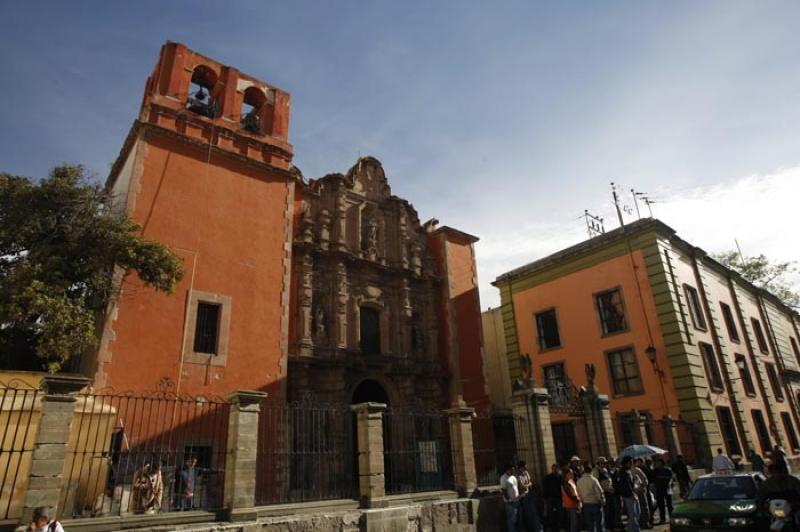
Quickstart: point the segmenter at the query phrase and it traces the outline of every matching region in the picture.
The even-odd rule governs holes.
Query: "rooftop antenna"
[[[603,218],[598,216],[592,215],[587,209],[584,213],[584,216],[587,227],[587,231],[590,239],[594,237],[605,233]]]
[[[643,193],[638,193],[632,188],[631,187],[630,191],[632,195],[635,208],[637,216],[637,219],[641,219],[641,216],[637,199],[637,195],[641,195]]]
[[[643,200],[646,204],[648,208],[649,214],[650,217],[653,218],[653,213],[651,205],[657,202],[644,194],[640,194]]]
[[[620,222],[620,226],[623,227],[625,225],[616,189],[616,186],[614,182],[611,182],[611,186],[613,199],[617,214]]]

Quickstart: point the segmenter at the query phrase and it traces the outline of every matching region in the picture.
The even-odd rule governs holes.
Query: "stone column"
[[[643,445],[649,445],[650,443],[648,438],[647,433],[646,425],[649,421],[648,417],[644,415],[636,413],[634,419],[636,424],[635,427],[636,437],[639,443]]]
[[[601,395],[594,392],[589,392],[582,398],[586,421],[587,433],[589,440],[592,458],[594,460],[601,456],[607,458],[611,456],[616,456],[617,451],[612,421],[609,409],[609,400],[607,395]]]
[[[387,504],[385,500],[384,450],[383,433],[383,413],[386,409],[386,404],[369,402],[354,405],[350,408],[356,413],[358,460],[359,488],[361,506],[365,508],[385,507]]]
[[[670,415],[665,415],[661,421],[671,459],[674,460],[677,456],[682,454],[679,437],[677,430],[677,425],[674,419]]]
[[[53,513],[57,511],[62,492],[64,466],[76,400],[76,394],[90,382],[86,377],[74,375],[47,375],[42,382],[42,388],[45,393],[41,403],[41,416],[32,455],[29,480],[23,508],[22,524],[30,523],[34,509],[38,507],[48,507]]]
[[[224,490],[225,502],[231,521],[255,520],[258,514],[255,510],[256,464],[260,402],[267,397],[266,393],[257,391],[237,390],[229,395],[230,408]]]
[[[533,471],[540,482],[549,471],[549,467],[556,461],[548,399],[549,395],[546,388],[536,388],[515,391],[512,397],[512,409],[515,420],[515,429],[519,456],[529,464],[529,470]]]
[[[471,495],[477,487],[477,478],[475,464],[472,431],[472,420],[474,416],[474,409],[467,407],[463,404],[458,407],[445,410],[449,420],[450,441],[452,456],[452,463],[455,487],[461,496],[465,497]]]
[[[299,267],[301,284],[298,295],[299,310],[299,332],[298,346],[301,354],[310,355],[313,351],[312,331],[313,311],[313,259],[308,249],[301,259]]]

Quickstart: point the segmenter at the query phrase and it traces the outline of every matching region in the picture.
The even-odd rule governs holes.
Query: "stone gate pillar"
[[[515,391],[512,397],[512,408],[515,421],[518,455],[529,464],[529,470],[533,471],[538,481],[542,481],[544,477],[549,471],[550,465],[556,461],[549,407],[549,395],[546,388],[534,388]]]
[[[236,390],[229,395],[230,408],[224,490],[224,497],[231,521],[251,520],[257,518],[257,513],[254,509],[256,484],[256,466],[260,404],[268,395],[264,392],[244,390]]]
[[[474,409],[463,406],[445,410],[448,416],[454,480],[455,487],[461,496],[470,496],[477,487],[477,478],[475,464],[472,431],[472,420],[474,416]]]
[[[26,525],[30,522],[34,509],[38,507],[48,507],[55,515],[60,501],[63,482],[63,473],[67,447],[75,409],[76,394],[90,382],[84,376],[62,375],[46,375],[41,384],[44,394],[41,404],[41,415],[32,455],[29,480],[23,508],[22,523]]]
[[[613,426],[609,408],[610,402],[607,395],[598,394],[589,390],[582,398],[584,411],[586,419],[586,426],[593,461],[602,456],[606,458],[617,455],[617,450]]]
[[[386,506],[385,495],[384,447],[383,436],[383,413],[386,409],[386,404],[369,402],[354,405],[350,408],[356,413],[359,487],[360,498],[362,507],[370,508]]]

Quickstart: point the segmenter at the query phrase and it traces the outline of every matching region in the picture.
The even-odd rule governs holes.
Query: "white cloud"
[[[800,225],[797,214],[800,204],[800,165],[765,175],[752,175],[717,184],[694,187],[676,191],[667,186],[658,187],[653,194],[659,201],[653,206],[654,215],[675,229],[681,237],[711,253],[733,249],[737,239],[745,255],[764,254],[771,259],[782,261],[800,261]],[[586,239],[585,227],[582,220],[576,219],[559,223],[536,223],[512,229],[502,228],[496,225],[482,234],[476,250],[478,262],[482,307],[499,305],[499,293],[490,284],[497,276],[509,270],[538,259]],[[604,208],[607,230],[616,227],[616,216],[609,203]]]

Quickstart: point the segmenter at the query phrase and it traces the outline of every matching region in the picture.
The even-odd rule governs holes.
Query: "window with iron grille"
[[[735,427],[730,409],[726,407],[717,407],[717,415],[720,425],[727,452],[730,455],[741,455],[741,450]]]
[[[206,302],[198,302],[197,315],[194,340],[194,351],[198,353],[217,354],[218,350],[218,340],[220,313],[221,308],[220,305]]]
[[[771,444],[768,430],[764,420],[762,412],[759,410],[753,410],[751,412],[753,420],[762,450],[764,453],[771,452]]]
[[[628,330],[628,325],[625,316],[625,310],[621,290],[617,288],[597,294],[595,297],[603,336]]]
[[[740,339],[736,325],[730,306],[724,303],[720,303],[721,308],[723,316],[726,326],[730,340],[738,343]]]
[[[566,375],[565,368],[563,363],[557,363],[543,366],[544,380],[545,386],[551,394],[562,394],[566,389]]]
[[[562,346],[561,345],[555,308],[536,313],[535,317],[537,329],[539,350],[542,351]]]
[[[697,290],[689,285],[684,284],[684,290],[690,315],[695,328],[702,330],[707,330],[707,326],[700,302]]]
[[[800,442],[798,442],[798,438],[793,425],[790,414],[786,412],[782,412],[781,416],[787,436],[793,449],[800,449]]]
[[[740,354],[735,355],[737,369],[744,388],[747,395],[754,396],[756,395],[756,393],[751,375],[746,362],[746,357]]]
[[[784,396],[780,381],[775,368],[774,364],[765,364],[766,369],[771,386],[775,397],[779,401],[784,401]]]
[[[769,353],[769,351],[765,336],[759,320],[755,318],[751,318],[751,322],[759,349],[763,353]]]
[[[614,351],[607,353],[608,361],[614,394],[618,396],[642,393],[643,389],[636,359],[633,349],[628,348],[620,350]]]
[[[711,388],[717,391],[723,390],[722,378],[713,347],[709,344],[701,343],[699,345]]]

